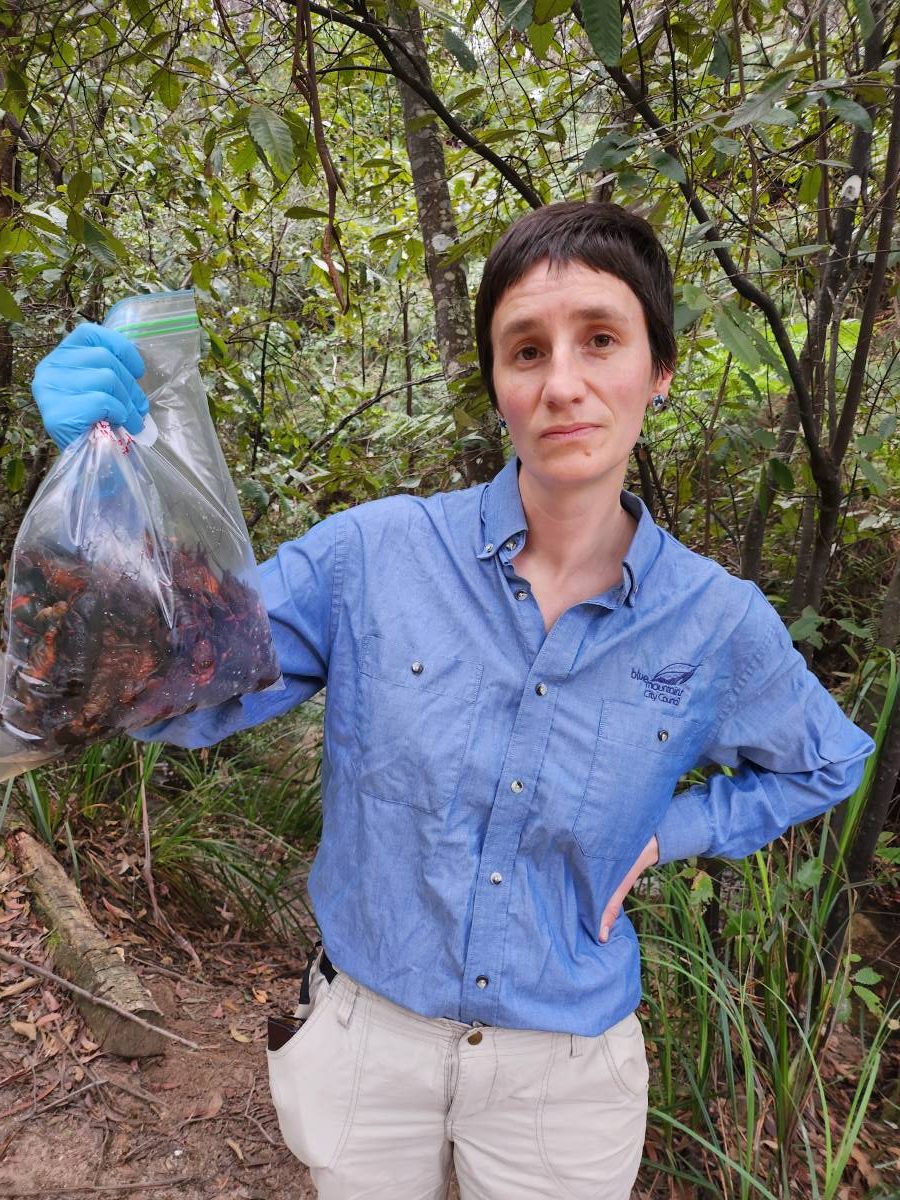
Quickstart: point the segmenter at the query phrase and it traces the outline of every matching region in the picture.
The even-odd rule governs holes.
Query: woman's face
[[[657,373],[653,367],[643,307],[634,292],[620,278],[575,262],[552,268],[547,261],[536,264],[501,297],[492,317],[493,381],[500,415],[507,421],[511,439],[524,470],[545,486],[582,486],[613,478],[621,488],[631,451],[639,436],[644,413],[655,392],[667,394],[672,372]]]

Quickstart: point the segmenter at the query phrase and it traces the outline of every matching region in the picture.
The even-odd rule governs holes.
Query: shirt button
[[[493,543],[487,543],[484,547],[483,553],[490,554],[494,549]]]
[[[515,593],[515,597],[518,601],[522,601],[528,599],[529,595],[528,591],[522,590],[517,590]]]
[[[489,983],[488,977],[481,975],[476,978],[476,986],[481,989],[483,989],[487,987]]]
[[[413,674],[419,675],[423,672],[424,668],[424,664],[418,660],[411,663],[411,670]]]
[[[504,548],[508,551],[514,550],[517,544],[516,539],[509,539],[505,544]]]
[[[493,872],[490,876],[490,882],[495,885],[501,883],[503,879],[502,874],[498,872]]]
[[[483,1040],[483,1035],[480,1030],[476,1030],[468,1036],[467,1041],[473,1045],[477,1045]]]
[[[524,788],[524,784],[520,779],[515,779],[510,783],[510,788],[512,792],[517,794],[522,792]]]
[[[546,695],[548,690],[547,686],[544,682],[540,682],[535,686],[535,691],[537,695],[542,697]]]
[[[657,734],[658,740],[662,742],[666,742],[669,737],[669,732],[665,729],[660,729]]]

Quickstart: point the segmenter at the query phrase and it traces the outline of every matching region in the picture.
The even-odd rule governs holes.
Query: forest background
[[[699,0],[691,6],[595,0],[451,0],[438,6],[401,0],[182,0],[99,0],[81,4],[6,2],[0,17],[3,52],[0,139],[0,561],[7,563],[17,528],[53,455],[29,395],[34,364],[72,327],[132,293],[193,287],[208,340],[203,369],[212,411],[261,559],[331,511],[399,490],[423,494],[489,479],[507,453],[476,370],[470,303],[487,250],[513,217],[552,200],[598,195],[638,209],[654,223],[674,263],[680,359],[669,410],[648,416],[629,480],[662,525],[688,545],[763,587],[813,668],[879,746],[858,792],[832,815],[740,864],[690,863],[657,872],[631,905],[646,950],[645,1008],[653,1069],[651,1122],[663,1132],[641,1175],[646,1195],[693,1195],[826,1198],[847,1195],[848,1171],[874,1196],[886,1196],[900,1118],[898,1083],[882,1070],[897,1023],[896,975],[843,939],[849,910],[874,905],[895,919],[900,731],[896,662],[900,614],[899,444],[900,254],[896,218],[900,149],[900,14],[885,0]],[[90,749],[79,762],[27,774],[0,792],[0,820],[15,812],[55,849],[75,879],[102,879],[135,905],[144,882],[138,867],[115,878],[104,849],[133,842],[138,862],[146,816],[154,871],[172,898],[214,918],[223,904],[251,929],[274,925],[287,937],[309,937],[303,877],[319,831],[316,704],[202,755],[118,742]],[[854,1069],[832,1088],[828,1052],[836,1029],[852,1030],[859,1053]],[[861,1139],[874,1122],[895,1145],[881,1164],[865,1158]]]

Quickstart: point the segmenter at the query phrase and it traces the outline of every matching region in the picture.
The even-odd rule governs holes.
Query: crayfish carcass
[[[8,609],[6,683],[2,709],[3,725],[15,736],[50,749],[74,748],[113,735],[270,686],[279,676],[266,614],[257,592],[231,571],[214,568],[203,549],[167,544],[155,550],[166,562],[157,564],[150,580],[113,564],[90,563],[75,554],[29,548],[19,556]]]

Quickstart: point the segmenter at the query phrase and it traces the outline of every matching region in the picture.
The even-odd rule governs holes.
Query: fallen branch
[[[77,1003],[96,1040],[106,1051],[129,1059],[163,1052],[165,1044],[159,1032],[164,1017],[147,988],[120,952],[98,928],[79,891],[49,849],[20,828],[9,835],[7,841],[13,856],[21,869],[36,868],[28,884],[36,906],[52,935],[53,967],[82,990]],[[131,1021],[119,1020],[126,1013]]]
[[[161,1036],[177,1042],[193,1050],[202,1050],[202,1046],[145,1020],[101,997],[94,995],[66,979],[46,969],[0,948],[0,959],[33,972],[55,983],[83,999],[112,1011],[132,1022]]]
[[[194,1175],[187,1175],[158,1181],[137,1181],[125,1184],[107,1185],[89,1185],[55,1186],[50,1190],[21,1190],[5,1191],[6,1200],[30,1197],[57,1197],[64,1194],[79,1193],[123,1192],[165,1187],[172,1187],[183,1184],[200,1181],[201,1177]]]

